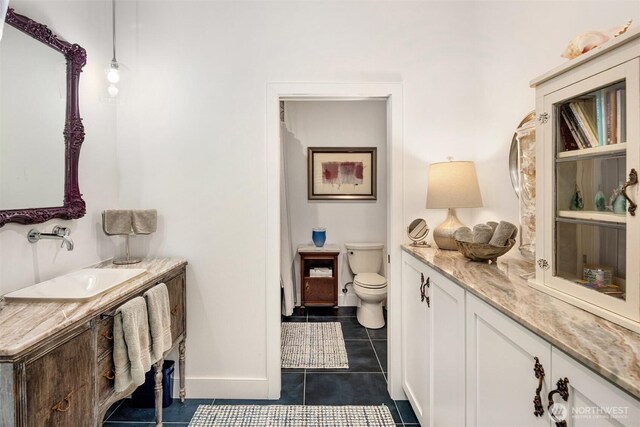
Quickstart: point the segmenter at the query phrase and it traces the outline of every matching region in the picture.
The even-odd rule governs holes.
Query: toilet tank
[[[381,270],[384,244],[378,243],[346,243],[348,262],[351,270],[354,274],[367,273],[377,273]]]

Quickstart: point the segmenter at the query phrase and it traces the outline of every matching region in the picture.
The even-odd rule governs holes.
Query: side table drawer
[[[97,388],[98,403],[105,401],[114,391],[115,366],[113,360],[113,352],[109,351],[103,358],[99,360],[97,368],[96,388]]]
[[[335,300],[336,292],[334,278],[322,278],[314,277],[312,278],[305,278],[303,285],[303,292],[305,303],[309,304],[326,303],[329,305],[333,305]]]

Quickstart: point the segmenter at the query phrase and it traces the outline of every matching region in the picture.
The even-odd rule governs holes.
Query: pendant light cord
[[[117,63],[116,56],[116,18],[115,13],[116,15],[116,9],[115,0],[112,0],[112,37],[113,55],[112,62]]]

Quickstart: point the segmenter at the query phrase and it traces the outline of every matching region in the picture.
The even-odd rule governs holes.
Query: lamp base
[[[458,228],[466,226],[457,218],[456,212],[454,208],[448,208],[448,215],[444,222],[436,227],[433,233],[434,240],[439,249],[446,250],[457,250],[455,239],[453,235]]]

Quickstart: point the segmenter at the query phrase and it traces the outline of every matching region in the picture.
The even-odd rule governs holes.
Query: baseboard
[[[186,378],[186,398],[214,399],[268,399],[268,381],[266,378],[262,379],[228,379],[206,378]],[[173,397],[178,399],[180,387],[178,378],[174,376],[173,385]]]

